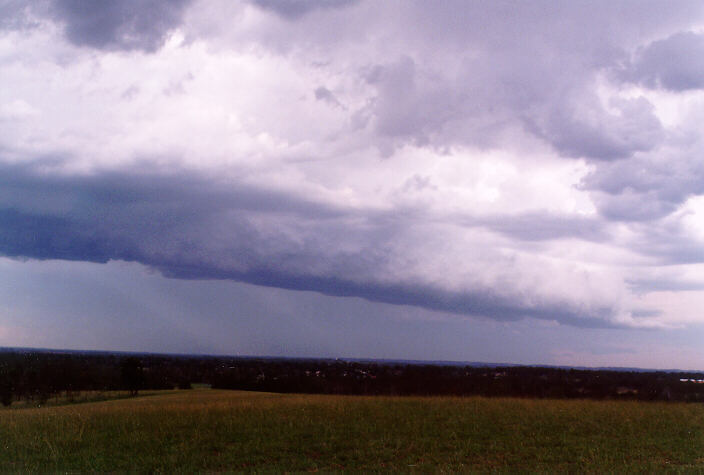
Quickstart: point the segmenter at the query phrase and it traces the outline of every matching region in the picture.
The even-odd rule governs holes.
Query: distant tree
[[[10,406],[12,402],[13,398],[13,383],[9,371],[5,368],[0,368],[0,402],[4,406]]]
[[[143,385],[144,381],[144,372],[140,360],[134,357],[130,357],[123,360],[121,366],[121,377],[124,387],[129,391],[132,396],[136,396]]]

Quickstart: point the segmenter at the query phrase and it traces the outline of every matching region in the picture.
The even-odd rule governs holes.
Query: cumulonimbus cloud
[[[175,175],[110,173],[97,177],[42,177],[26,167],[4,167],[1,182],[4,191],[0,205],[0,253],[10,257],[106,262],[110,260],[136,261],[161,271],[167,277],[190,279],[224,279],[297,290],[311,290],[330,295],[363,297],[369,300],[400,305],[412,305],[447,312],[509,320],[525,317],[552,319],[580,326],[609,326],[615,324],[613,308],[570,303],[557,296],[522,295],[520,289],[513,287],[508,275],[494,276],[505,281],[502,289],[494,289],[472,278],[449,285],[436,278],[431,261],[444,257],[427,248],[415,256],[417,268],[403,267],[397,256],[412,252],[403,241],[414,221],[394,214],[327,206],[297,197],[240,185],[219,187],[191,175]],[[510,226],[493,220],[484,224],[511,233]],[[467,262],[479,272],[491,272],[489,265]],[[506,267],[518,281],[519,267]],[[361,224],[366,227],[362,237],[356,228]],[[534,217],[533,224],[541,227],[540,219]]]
[[[220,278],[500,319],[535,317],[584,326],[643,325],[658,309],[642,309],[628,286],[632,266],[665,264],[692,258],[699,248],[697,234],[676,224],[696,208],[689,202],[704,192],[695,156],[702,151],[694,126],[668,116],[656,90],[697,93],[698,65],[680,62],[683,48],[699,48],[700,36],[689,32],[697,20],[685,2],[621,8],[609,2],[466,3],[449,1],[429,9],[424,2],[241,2],[233,5],[183,1],[90,3],[56,0],[35,6],[15,1],[8,5],[14,20],[2,22],[2,90],[15,92],[0,96],[0,254],[19,258],[138,261],[174,278]],[[688,256],[664,245],[669,235],[684,245]]]

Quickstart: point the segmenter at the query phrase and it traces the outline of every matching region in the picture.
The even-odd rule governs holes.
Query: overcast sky
[[[704,369],[704,4],[700,1],[505,1],[223,0],[26,1],[0,0],[0,346],[271,355],[465,360],[498,362]]]

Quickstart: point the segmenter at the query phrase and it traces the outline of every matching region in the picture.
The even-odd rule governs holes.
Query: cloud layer
[[[429,10],[424,2],[309,1],[84,3],[60,0],[41,3],[6,2],[0,35],[0,253],[14,258],[141,262],[171,277],[185,279],[228,279],[257,284],[505,320],[529,317],[588,327],[677,325],[694,319],[661,293],[688,279],[704,254],[704,175],[698,156],[704,151],[697,127],[704,110],[704,69],[699,67],[701,6],[698,2],[440,3]]]

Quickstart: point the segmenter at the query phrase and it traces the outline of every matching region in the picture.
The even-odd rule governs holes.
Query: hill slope
[[[696,404],[469,398],[410,398],[297,395],[205,390],[172,391],[136,398],[45,408],[0,410],[0,471],[118,471],[273,470],[430,470],[631,471],[660,471],[667,468],[704,470],[704,409]]]

